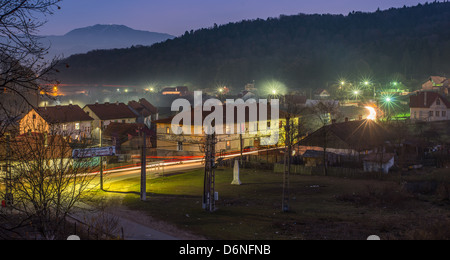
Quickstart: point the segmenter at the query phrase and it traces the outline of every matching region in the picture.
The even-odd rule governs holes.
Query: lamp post
[[[100,190],[104,191],[103,182],[103,157],[100,157]],[[103,147],[102,136],[102,121],[100,124],[100,148]]]

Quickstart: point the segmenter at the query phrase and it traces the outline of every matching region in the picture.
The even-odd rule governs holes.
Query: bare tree
[[[317,104],[309,108],[309,114],[316,119],[322,127],[323,131],[323,138],[322,142],[323,146],[324,171],[324,173],[327,177],[328,173],[328,160],[327,151],[329,140],[329,129],[328,125],[333,123],[336,120],[340,118],[340,111],[339,106],[337,101],[319,101]]]
[[[76,207],[79,203],[89,198],[89,190],[95,187],[91,183],[94,177],[91,173],[96,165],[89,159],[72,159],[72,148],[75,144],[71,143],[67,138],[58,135],[38,134],[27,134],[1,143],[5,152],[2,156],[6,162],[6,174],[0,176],[0,183],[4,184],[5,188],[0,189],[0,197],[7,200],[7,210],[3,210],[0,216],[0,235],[26,239],[24,230],[37,232],[45,239],[60,239],[65,225],[66,218]],[[84,145],[77,143],[77,149]]]
[[[52,78],[51,74],[56,63],[56,58],[52,61],[48,62],[44,60],[44,55],[48,54],[48,47],[43,45],[37,35],[38,30],[45,24],[45,17],[51,14],[61,0],[19,0],[15,1],[5,0],[0,0],[0,108],[2,111],[0,137],[4,134],[6,127],[12,123],[23,109],[19,108],[25,105],[33,107],[37,105],[37,100],[39,95],[46,96],[50,96],[51,92],[50,83],[56,82]]]

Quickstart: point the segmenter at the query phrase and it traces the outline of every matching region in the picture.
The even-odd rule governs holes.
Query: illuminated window
[[[226,144],[226,149],[229,150],[231,149],[231,141],[227,141]]]
[[[67,124],[63,124],[62,128],[63,130],[67,130]]]
[[[166,130],[166,134],[170,134],[170,127],[167,127]]]
[[[80,130],[80,123],[75,123],[75,128],[76,130]]]
[[[226,127],[226,134],[231,134],[231,130],[232,130],[230,125],[227,124]]]

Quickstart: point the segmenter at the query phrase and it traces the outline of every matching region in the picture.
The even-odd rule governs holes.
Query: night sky
[[[47,17],[48,23],[41,30],[41,35],[62,35],[73,29],[99,24],[116,24],[125,25],[135,29],[166,33],[178,36],[189,30],[210,27],[216,23],[220,25],[232,22],[236,22],[246,19],[277,17],[281,14],[290,15],[301,13],[311,14],[316,13],[347,14],[352,11],[359,11],[372,12],[379,8],[383,10],[393,7],[411,6],[427,2],[416,0],[64,0],[60,5],[63,9],[55,11],[55,15]]]

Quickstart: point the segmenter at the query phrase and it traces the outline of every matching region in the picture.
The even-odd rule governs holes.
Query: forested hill
[[[348,15],[306,15],[284,16],[262,20],[245,21],[188,32],[181,37],[151,46],[107,51],[94,51],[87,54],[73,56],[61,62],[60,77],[63,83],[146,84],[153,83],[195,86],[199,88],[209,88],[219,83],[238,88],[251,81],[262,82],[267,79],[279,80],[292,88],[322,87],[325,82],[336,81],[340,76],[356,80],[362,77],[370,77],[378,81],[388,80],[392,77],[407,80],[414,78],[420,81],[433,74],[446,75],[450,73],[450,3],[434,3],[411,7],[366,13],[353,12]]]

